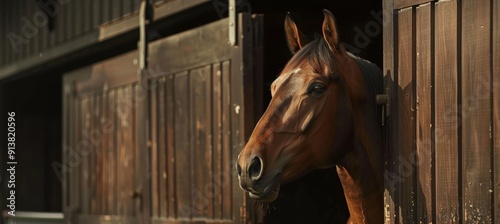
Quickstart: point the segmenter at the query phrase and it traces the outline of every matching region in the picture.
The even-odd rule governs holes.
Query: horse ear
[[[324,19],[322,27],[323,36],[329,47],[333,52],[338,52],[339,46],[339,37],[335,18],[329,10],[325,9],[323,11],[324,15]]]
[[[291,18],[290,13],[288,13],[285,20],[285,32],[288,46],[291,52],[294,54],[307,44],[309,41],[307,37],[299,30],[294,22]]]

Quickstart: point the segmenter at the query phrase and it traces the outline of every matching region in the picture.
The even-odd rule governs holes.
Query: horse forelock
[[[334,70],[332,67],[334,63],[331,62],[334,60],[333,54],[330,50],[327,44],[322,37],[317,36],[315,39],[298,51],[290,60],[285,67],[282,73],[287,73],[295,69],[299,68],[305,64],[309,65],[315,73],[322,74],[326,72],[330,72]]]

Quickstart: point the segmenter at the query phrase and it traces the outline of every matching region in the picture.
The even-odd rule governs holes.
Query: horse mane
[[[373,100],[374,105],[375,109],[377,115],[381,115],[381,106],[377,105],[375,100],[376,94],[383,94],[383,77],[381,69],[375,64],[369,61],[354,55],[348,52],[349,56],[353,58],[358,65],[364,78],[366,86],[367,86],[369,95]],[[381,121],[381,116],[377,116],[377,121]]]

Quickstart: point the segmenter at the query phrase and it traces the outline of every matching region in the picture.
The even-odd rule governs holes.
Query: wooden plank
[[[81,108],[82,112],[81,117],[81,122],[82,126],[81,127],[82,133],[80,133],[81,139],[87,144],[81,145],[83,146],[81,150],[82,156],[82,189],[81,191],[82,197],[81,214],[90,214],[90,188],[89,190],[90,185],[89,160],[90,145],[87,137],[81,134],[89,130],[90,122],[89,105],[89,101],[88,96],[82,98],[81,102],[82,106]]]
[[[139,117],[139,112],[142,99],[139,97],[142,96],[141,87],[137,82],[134,82],[133,87],[135,95],[134,98],[133,116],[135,120],[134,125],[135,134],[134,138],[135,142],[134,141],[135,151],[135,173],[134,177],[137,193],[136,197],[134,199],[138,219],[141,219],[140,214],[143,210],[143,203],[147,203],[151,202],[144,199],[142,194],[144,190],[140,188],[144,186],[141,184],[143,180],[142,172],[143,168],[143,164],[141,163],[142,155],[139,138],[141,131],[139,128],[145,121]]]
[[[492,86],[493,96],[492,100],[493,104],[493,133],[494,149],[492,158],[494,162],[494,173],[493,200],[493,214],[494,214],[492,223],[498,223],[500,220],[500,1],[492,1],[493,4],[492,9],[492,19],[491,23],[492,31],[492,74]]]
[[[174,81],[175,111],[174,117],[175,123],[175,154],[176,164],[175,162],[176,177],[177,210],[177,214],[176,218],[191,218],[192,207],[191,204],[191,163],[190,159],[191,155],[190,150],[190,140],[191,142],[189,126],[190,128],[189,113],[189,85],[188,72],[182,72],[177,74],[176,75]]]
[[[167,138],[166,133],[166,119],[167,115],[165,101],[165,87],[166,81],[165,77],[160,77],[157,84],[158,100],[158,142],[159,176],[159,212],[158,217],[168,217],[168,199],[167,176],[167,159],[168,161],[166,142]]]
[[[116,168],[115,172],[116,178],[116,187],[117,191],[116,200],[116,215],[122,216],[126,214],[124,214],[124,196],[125,192],[123,190],[124,184],[123,182],[124,176],[120,174],[123,169],[123,163],[122,159],[123,153],[123,129],[124,129],[122,120],[123,118],[123,88],[116,88],[116,107],[115,109],[117,126],[116,135],[115,158]]]
[[[91,15],[92,21],[91,26],[91,30],[95,30],[98,29],[102,22],[103,15],[101,12],[101,3],[100,5],[101,0],[90,0],[92,9],[90,13],[92,16]]]
[[[54,20],[54,31],[57,37],[57,41],[58,43],[62,43],[65,39],[66,32],[65,31],[65,27],[67,24],[68,8],[68,4],[62,4],[64,5],[60,5],[60,11],[57,16],[53,18]],[[44,30],[48,31],[48,23],[47,26]],[[47,18],[51,18],[50,16]],[[43,34],[46,35],[48,34]]]
[[[193,218],[212,218],[213,208],[212,193],[210,192],[213,188],[209,173],[212,171],[212,148],[211,115],[212,111],[211,104],[211,66],[209,65],[191,71],[190,82],[190,93],[191,98],[190,103],[193,135],[192,143],[194,147],[192,152],[194,177],[192,191]]]
[[[166,130],[167,134],[166,138],[167,144],[166,148],[167,152],[166,154],[167,158],[167,167],[168,195],[168,214],[164,217],[176,217],[177,211],[176,178],[176,162],[177,160],[175,152],[175,100],[174,89],[175,85],[174,80],[174,74],[169,74],[166,80],[165,96],[166,94]]]
[[[100,174],[100,170],[101,150],[99,146],[100,138],[101,138],[100,134],[99,121],[99,94],[95,93],[92,96],[92,102],[91,119],[91,128],[88,134],[90,137],[90,142],[93,149],[91,154],[92,164],[91,166],[92,170],[92,214],[97,215],[101,212],[100,205],[99,201],[101,196],[100,191],[101,191],[100,184],[101,186]]]
[[[122,6],[121,6],[123,1],[121,0],[111,0],[111,10],[112,16],[110,21],[113,20],[120,18],[122,14]]]
[[[395,157],[396,147],[395,143],[397,130],[395,124],[395,120],[393,115],[387,119],[384,132],[385,134],[385,142],[386,146],[384,156],[385,166],[384,185],[385,189],[384,194],[384,211],[385,223],[391,224],[396,223],[398,213],[398,206],[394,205],[397,200],[397,196],[395,191],[397,180],[395,177]],[[384,18],[388,20],[384,27],[383,32],[383,69],[385,87],[390,89],[392,95],[394,95],[396,89],[395,82],[395,44],[395,35],[398,35],[395,31],[397,23],[395,25],[395,17],[397,14],[393,13],[394,9],[394,4],[393,0],[383,0],[383,8],[384,12],[390,12],[385,14],[384,14]],[[397,107],[393,106],[391,108],[391,114],[395,114]],[[391,105],[395,105],[395,97],[391,97]],[[385,18],[388,14],[392,18]]]
[[[92,0],[84,0],[82,4],[83,4],[83,14],[82,19],[83,17],[82,33],[86,33],[92,30],[92,25],[94,14],[98,14],[97,13],[93,13],[91,4]]]
[[[442,1],[435,4],[435,11],[436,15],[435,20],[435,74],[440,74],[435,76],[435,105],[434,109],[436,128],[435,126],[436,180],[436,223],[446,223],[450,222],[457,223],[460,221],[459,183],[460,179],[458,140],[458,119],[457,115],[458,95],[457,90],[458,80],[457,59],[458,55],[457,51],[458,47],[457,38],[457,1]]]
[[[81,34],[83,30],[83,24],[85,19],[87,19],[83,16],[85,15],[83,10],[84,10],[83,6],[84,0],[80,0],[82,1],[75,1],[68,3],[73,5],[72,11],[73,13],[72,14],[74,21],[73,20],[74,29],[74,33],[73,33],[75,38],[81,35]]]
[[[159,197],[158,192],[159,194],[158,185],[159,178],[158,169],[159,171],[158,164],[158,159],[159,161],[158,152],[158,92],[157,88],[153,88],[150,90],[151,102],[151,135],[151,183],[152,189],[151,193],[152,201],[152,217],[158,217],[159,213]],[[155,81],[156,80],[150,80]]]
[[[97,129],[96,122],[97,118],[96,117],[96,104],[97,98],[96,100],[95,94],[90,94],[90,111],[89,109],[90,116],[90,127],[89,132],[85,133],[88,137],[92,149],[89,157],[90,167],[90,175],[91,173],[90,186],[91,192],[90,197],[91,203],[90,214],[97,215],[97,194],[98,188],[97,190],[98,184],[97,169],[98,151],[98,142],[97,138],[95,138],[94,134]]]
[[[110,138],[111,134],[113,128],[110,125],[109,112],[110,108],[109,99],[109,92],[106,90],[101,93],[101,109],[102,107],[101,120],[102,142],[102,147],[100,153],[102,157],[100,162],[102,170],[101,172],[102,182],[101,184],[102,192],[100,199],[102,205],[101,210],[101,214],[109,214],[109,206],[108,195],[113,192],[109,189],[109,183],[108,168],[109,170],[108,161],[108,151]]]
[[[415,135],[414,111],[415,105],[413,70],[414,43],[413,39],[414,35],[413,30],[414,24],[412,7],[398,12],[398,92],[397,96],[398,106],[398,130],[406,130],[398,132],[398,150],[399,156],[396,162],[397,168],[397,173],[401,179],[399,183],[399,200],[400,212],[399,221],[402,223],[411,223],[415,218],[415,213],[416,209],[414,207],[416,200],[415,196],[416,192],[415,185],[416,176],[415,169],[415,147],[414,143]]]
[[[133,194],[136,189],[135,184],[133,180],[134,170],[134,165],[133,160],[134,152],[133,141],[134,131],[133,120],[134,122],[133,113],[133,93],[132,84],[128,84],[125,88],[126,105],[125,122],[126,126],[125,139],[125,146],[124,171],[126,172],[125,179],[125,187],[126,215],[130,217],[135,215],[135,210],[134,201],[132,197]]]
[[[108,97],[110,109],[109,108],[108,115],[109,119],[114,128],[112,132],[110,133],[110,137],[107,150],[108,156],[108,188],[110,192],[107,196],[108,204],[108,214],[113,215],[118,215],[117,208],[117,197],[118,193],[117,176],[118,169],[117,168],[117,155],[116,151],[117,145],[118,126],[117,117],[117,90],[113,89],[109,91]]]
[[[434,187],[432,183],[433,177],[434,157],[433,144],[432,120],[433,74],[432,66],[433,54],[432,32],[433,11],[431,3],[416,7],[416,98],[417,102],[416,109],[416,142],[417,164],[416,168],[418,181],[416,184],[418,189],[416,197],[417,198],[416,213],[419,223],[429,223],[433,222],[433,215],[432,198]]]
[[[490,0],[463,0],[462,5],[462,51],[461,64],[462,84],[461,88],[462,118],[462,176],[463,196],[462,194],[464,222],[479,223],[491,223],[492,212],[491,197],[492,182],[491,175],[492,164],[488,159],[491,155],[490,125],[491,119],[490,61],[491,57],[490,28]]]
[[[76,154],[81,155],[80,149],[81,145],[81,138],[79,133],[82,129],[81,120],[81,103],[78,97],[70,94],[70,105],[69,114],[70,124],[71,130],[69,131],[70,137],[70,150],[68,157],[67,164],[71,164],[75,162],[74,158],[76,157]],[[70,189],[68,189],[69,193],[70,201],[70,206],[76,206],[80,207],[82,199],[82,159],[81,156],[69,176],[70,181],[69,185]]]
[[[223,133],[222,128],[223,125],[222,120],[222,116],[224,108],[222,106],[222,97],[223,99],[221,81],[222,83],[222,72],[221,63],[215,63],[213,66],[212,76],[213,80],[212,82],[213,88],[212,102],[213,114],[213,129],[212,133],[214,139],[213,144],[213,170],[212,179],[214,182],[214,219],[222,219],[223,203],[222,199],[223,197],[223,193],[222,177],[221,175],[223,171],[222,166]]]
[[[232,98],[231,79],[231,65],[230,61],[224,61],[222,64],[222,69],[221,73],[222,79],[222,168],[221,172],[222,202],[222,219],[231,219],[233,210],[232,209],[233,205],[232,198],[231,180],[231,176],[233,169],[230,164],[231,162],[231,154],[233,143],[234,135],[231,134],[231,130],[233,121],[232,116],[232,111],[233,111],[231,103]]]

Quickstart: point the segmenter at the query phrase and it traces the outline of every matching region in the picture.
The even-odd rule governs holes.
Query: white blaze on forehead
[[[297,68],[289,72],[285,73],[278,76],[276,80],[273,82],[273,86],[274,86],[272,90],[272,94],[274,94],[274,91],[278,88],[287,80],[288,80],[294,75],[300,72],[301,70],[301,68]]]
[[[301,70],[301,68],[297,68],[293,70],[292,71],[285,74],[281,74],[275,81],[277,83],[283,82],[285,80],[289,79],[290,77],[291,76],[296,74],[300,72]]]

